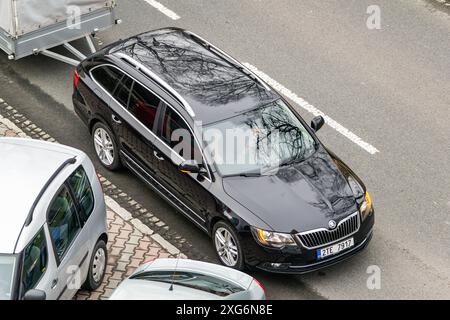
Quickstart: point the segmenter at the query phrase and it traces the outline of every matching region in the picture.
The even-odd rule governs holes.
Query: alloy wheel
[[[221,227],[216,230],[215,235],[215,244],[217,252],[221,260],[226,266],[233,267],[237,264],[239,257],[239,253],[236,241],[230,231],[225,228]]]
[[[94,144],[97,155],[99,159],[104,165],[109,166],[113,165],[114,159],[114,151],[115,153],[113,142],[111,137],[105,129],[101,128],[97,128],[94,133],[93,138],[94,136]]]

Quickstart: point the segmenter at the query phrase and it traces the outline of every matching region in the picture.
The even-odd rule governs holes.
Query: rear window
[[[245,290],[241,287],[227,281],[214,277],[197,273],[179,271],[175,272],[169,271],[155,271],[153,272],[145,272],[134,276],[130,279],[135,279],[169,283],[174,283],[174,285],[182,286],[216,295],[221,297],[225,297]]]
[[[0,255],[0,300],[11,300],[12,296],[12,287],[14,282],[14,278],[16,261],[16,257],[9,255]]]

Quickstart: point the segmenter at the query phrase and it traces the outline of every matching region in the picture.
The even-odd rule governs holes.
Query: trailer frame
[[[114,7],[105,7],[82,15],[77,24],[68,24],[67,21],[62,21],[19,36],[12,36],[0,27],[0,49],[4,51],[8,56],[8,60],[18,60],[27,56],[41,54],[65,63],[76,66],[87,57],[83,53],[71,45],[70,42],[80,39],[85,38],[91,53],[95,53],[96,49],[92,38],[98,32],[108,28],[116,24],[120,24],[121,20],[116,18]],[[65,55],[49,50],[59,46],[64,46],[77,60]]]

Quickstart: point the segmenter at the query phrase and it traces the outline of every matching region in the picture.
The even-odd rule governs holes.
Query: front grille
[[[355,233],[359,230],[360,225],[359,218],[359,213],[357,212],[340,221],[335,230],[330,230],[323,228],[300,233],[297,235],[299,239],[303,246],[309,249],[313,249],[327,245],[345,238]]]

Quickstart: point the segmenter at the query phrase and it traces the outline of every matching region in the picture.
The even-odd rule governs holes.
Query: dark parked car
[[[110,45],[81,63],[75,72],[73,100],[76,112],[92,133],[92,140],[99,159],[106,168],[114,171],[124,165],[155,190],[172,205],[211,237],[220,261],[231,268],[242,269],[246,266],[274,272],[303,273],[331,265],[354,255],[366,247],[371,239],[374,222],[374,212],[370,196],[361,180],[335,155],[320,142],[315,133],[325,123],[322,117],[314,118],[310,127],[282,97],[254,74],[230,56],[189,31],[172,28],[145,33]],[[240,138],[243,132],[250,133],[247,140],[241,145],[229,147],[228,141],[221,144],[206,138],[205,132],[221,136]],[[222,161],[244,155],[248,161]],[[189,137],[175,135],[180,130],[187,132]],[[184,142],[185,148],[177,148]]]

